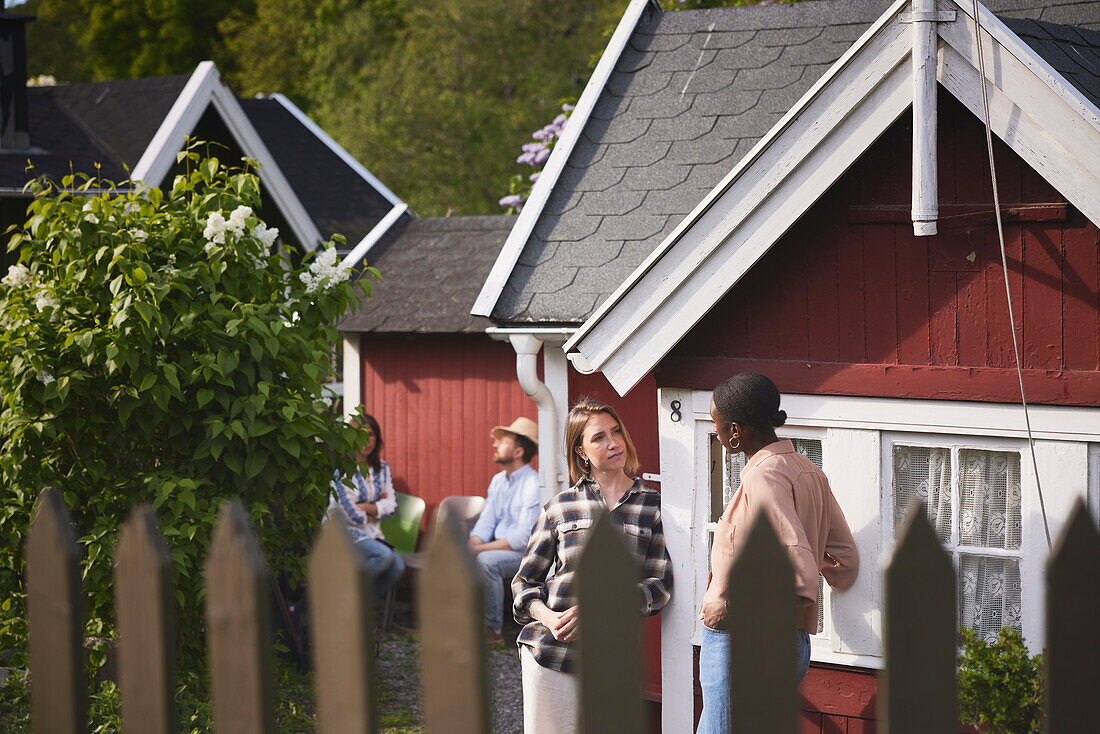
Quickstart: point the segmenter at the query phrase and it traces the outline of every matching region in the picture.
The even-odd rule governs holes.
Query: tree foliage
[[[333,470],[363,442],[362,432],[347,427],[333,414],[322,385],[331,373],[336,320],[358,297],[330,246],[298,270],[272,245],[277,235],[252,213],[260,206],[258,179],[250,170],[228,170],[214,158],[201,158],[193,147],[181,154],[188,168],[167,191],[137,186],[121,194],[113,183],[69,176],[63,183],[74,195],[35,180],[26,224],[9,239],[20,259],[0,284],[0,436],[0,546],[14,551],[0,558],[0,598],[14,602],[3,605],[1,648],[16,647],[22,632],[23,569],[21,552],[36,495],[44,485],[59,486],[71,511],[83,551],[82,574],[89,603],[89,635],[111,635],[112,556],[120,525],[134,504],[147,501],[156,509],[174,566],[183,640],[201,650],[202,566],[222,499],[239,495],[258,530],[270,565],[299,576],[305,548],[323,514]],[[369,294],[369,279],[359,282]]]
[[[23,8],[39,17],[27,30],[30,75],[53,75],[60,83],[191,73],[200,61],[211,58],[239,96],[281,92],[289,97],[421,215],[498,213],[498,202],[516,168],[514,151],[532,131],[559,114],[561,101],[578,97],[629,0],[185,0],[30,0]],[[664,8],[673,10],[757,3],[761,0],[663,0]]]

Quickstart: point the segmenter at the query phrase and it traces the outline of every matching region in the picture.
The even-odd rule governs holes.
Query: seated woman
[[[581,399],[569,413],[566,430],[566,450],[573,487],[557,494],[542,510],[512,585],[516,621],[525,624],[518,638],[522,672],[524,727],[525,734],[565,734],[578,731],[579,681],[574,672],[579,619],[573,581],[586,533],[599,513],[608,511],[615,526],[622,534],[641,567],[639,582],[642,615],[655,615],[669,600],[672,583],[671,566],[664,542],[659,493],[639,479],[628,476],[638,470],[637,454],[628,432],[612,407],[592,399]]]
[[[350,478],[342,477],[337,471],[332,482],[333,497],[329,508],[339,507],[355,544],[366,554],[368,571],[374,580],[375,595],[381,599],[405,572],[405,564],[400,554],[384,539],[378,520],[392,514],[396,509],[396,497],[389,466],[378,457],[383,444],[379,423],[371,415],[363,414],[354,425],[371,431],[368,443],[356,456],[358,462],[367,466],[368,474],[365,478],[358,468]]]

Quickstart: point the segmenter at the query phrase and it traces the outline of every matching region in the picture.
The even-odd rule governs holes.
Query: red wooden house
[[[1021,628],[1033,649],[1042,648],[1046,532],[1055,537],[1076,500],[1087,500],[1095,517],[1100,481],[1100,33],[1100,3],[990,2],[978,12],[1009,278],[1038,471],[1034,471],[1021,408],[985,143],[984,110],[971,2],[832,2],[666,13],[641,0],[631,4],[473,309],[516,338],[551,326],[572,332],[564,347],[576,371],[599,371],[630,404],[656,404],[656,426],[630,425],[632,433],[656,432],[666,533],[676,572],[676,589],[662,620],[662,719],[666,732],[692,729],[693,647],[700,636],[695,612],[706,581],[709,526],[737,486],[740,464],[715,452],[709,415],[710,389],[723,378],[742,370],[764,371],[778,382],[789,419],[782,432],[829,473],[860,547],[863,568],[854,588],[833,594],[826,586],[803,699],[806,731],[862,731],[875,725],[875,669],[882,667],[881,574],[897,525],[914,497],[924,500],[959,573],[959,622],[990,636],[1004,625]]]

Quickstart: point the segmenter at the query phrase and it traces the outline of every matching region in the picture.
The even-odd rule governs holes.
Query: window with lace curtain
[[[940,541],[953,556],[958,582],[958,622],[961,627],[971,627],[986,641],[995,640],[1000,628],[1007,626],[1022,631],[1021,614],[1022,602],[1020,564],[1022,555],[1021,460],[1019,452],[987,450],[953,445],[932,446],[897,443],[892,446],[893,525],[896,538],[915,500],[923,501],[928,518]]]

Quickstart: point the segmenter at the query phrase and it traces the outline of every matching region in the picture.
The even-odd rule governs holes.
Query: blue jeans
[[[365,553],[367,570],[374,582],[375,598],[383,598],[390,588],[398,582],[404,573],[405,569],[405,563],[400,553],[382,541],[365,537],[355,544]]]
[[[523,555],[520,551],[506,550],[492,550],[479,553],[474,559],[481,574],[484,588],[484,618],[486,626],[495,631],[500,631],[503,623],[504,583],[510,583],[519,569]]]
[[[729,667],[730,649],[729,632],[709,629],[704,624],[699,663],[699,678],[703,699],[703,706],[696,734],[727,734],[731,731],[730,716]],[[810,645],[808,633],[798,629],[796,640],[798,681],[802,680],[807,671],[810,657]]]

